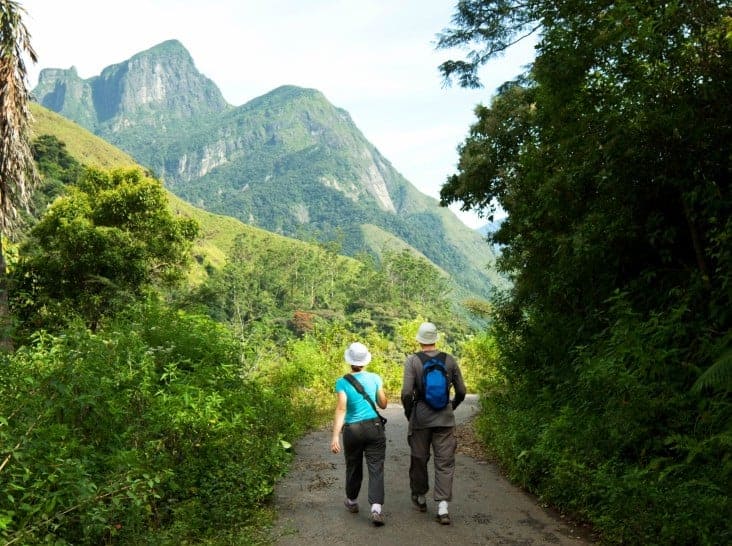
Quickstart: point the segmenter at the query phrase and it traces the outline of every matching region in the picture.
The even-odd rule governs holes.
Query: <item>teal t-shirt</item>
[[[338,393],[344,391],[347,397],[347,405],[345,419],[345,423],[348,424],[377,417],[377,414],[371,406],[357,390],[344,378],[341,377],[336,381],[335,388],[335,392]],[[377,390],[382,386],[382,380],[379,375],[371,372],[362,371],[352,374],[362,385],[366,394],[370,396],[375,405],[377,404],[376,397]]]

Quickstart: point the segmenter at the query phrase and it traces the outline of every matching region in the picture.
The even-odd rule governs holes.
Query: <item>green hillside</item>
[[[29,105],[32,116],[31,132],[33,138],[46,134],[54,136],[65,143],[67,150],[77,161],[88,166],[106,169],[121,167],[128,167],[140,165],[132,157],[68,119],[32,101]]]
[[[200,235],[194,244],[193,253],[196,259],[192,267],[191,278],[192,282],[197,283],[205,279],[207,267],[219,268],[223,266],[228,252],[232,247],[237,237],[244,235],[250,240],[262,243],[270,239],[277,240],[278,245],[292,245],[293,249],[301,248],[310,244],[279,235],[243,223],[235,218],[211,213],[191,205],[169,191],[166,191],[172,212],[195,219],[200,225]],[[78,161],[88,166],[104,169],[139,166],[130,156],[122,151],[73,122],[35,103],[30,103],[33,118],[32,133],[34,138],[43,135],[52,135],[64,143],[69,154]]]
[[[272,232],[245,223],[231,216],[213,213],[191,204],[166,189],[171,211],[179,215],[196,220],[200,227],[199,237],[194,241],[192,252],[194,257],[188,277],[192,285],[200,285],[209,277],[212,270],[220,270],[225,265],[237,239],[244,238],[253,248],[290,247],[294,253],[313,248],[312,243]],[[34,137],[47,134],[55,137],[64,143],[69,154],[82,164],[103,169],[135,166],[142,168],[127,154],[73,122],[35,103],[30,104],[33,117],[32,133]],[[352,225],[352,235],[361,239],[369,252],[381,260],[385,252],[395,252],[408,251],[416,257],[432,261],[420,251],[392,233],[375,224],[365,223]],[[450,287],[450,298],[458,314],[465,315],[461,302],[475,296],[471,291],[454,282],[450,273],[435,265]],[[474,251],[469,256],[478,265],[485,265],[480,262],[484,241],[477,236]],[[448,240],[461,235],[448,230],[445,235]],[[340,256],[340,261],[353,262],[348,256]],[[452,214],[443,209],[438,209],[438,214]],[[496,284],[503,280],[496,277]]]

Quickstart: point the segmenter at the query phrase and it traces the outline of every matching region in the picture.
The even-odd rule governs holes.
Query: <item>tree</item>
[[[440,68],[447,79],[457,77],[462,85],[479,86],[479,66],[528,33],[540,30],[536,61],[529,72],[501,87],[489,107],[476,108],[477,121],[460,150],[458,173],[449,177],[440,194],[443,204],[461,201],[463,208],[487,209],[494,198],[510,215],[494,238],[506,246],[500,263],[515,279],[514,302],[518,308],[550,309],[568,317],[555,323],[563,330],[558,338],[578,342],[569,332],[601,330],[607,324],[599,318],[613,292],[620,289],[644,312],[666,305],[675,287],[694,286],[689,302],[695,313],[716,317],[712,330],[723,332],[730,319],[728,290],[730,263],[730,143],[732,139],[732,106],[728,100],[732,78],[732,12],[729,2],[706,1],[690,3],[552,1],[476,0],[459,2],[454,27],[442,33],[438,46],[473,45],[466,60],[445,62]]]
[[[38,61],[30,42],[30,36],[21,18],[24,10],[17,2],[10,0],[0,0],[0,323],[0,342],[8,347],[7,322],[9,317],[6,266],[2,237],[14,234],[18,225],[19,209],[27,208],[30,203],[32,189],[38,180],[31,150],[29,124],[30,115],[28,107],[29,93],[26,84],[26,69],[23,57],[26,53],[32,62]]]
[[[446,49],[456,47],[472,47],[465,60],[446,60],[440,67],[446,83],[450,83],[453,77],[457,78],[460,85],[469,88],[478,88],[482,87],[478,73],[480,67],[493,58],[501,54],[513,45],[526,38],[540,29],[540,13],[546,2],[530,3],[514,0],[462,0],[456,4],[456,10],[452,20],[455,27],[444,30],[439,36],[438,48]]]
[[[710,537],[727,536],[729,505],[727,492],[732,474],[729,447],[732,303],[732,5],[731,1],[551,0],[468,0],[459,2],[454,27],[441,34],[440,47],[470,46],[466,60],[449,61],[440,67],[444,76],[471,87],[480,85],[480,65],[529,32],[539,32],[535,63],[527,72],[500,87],[489,105],[476,108],[476,120],[460,149],[458,169],[441,188],[441,202],[489,211],[494,200],[509,214],[493,240],[503,245],[499,266],[514,279],[511,293],[496,305],[495,325],[501,351],[499,365],[504,377],[485,398],[488,438],[512,474],[541,496],[596,523],[609,543],[640,544],[687,543],[710,544]],[[689,482],[697,483],[697,493],[689,494]]]
[[[76,314],[84,318],[89,326],[95,327],[102,316],[112,314],[119,305],[141,296],[148,287],[170,285],[179,279],[184,268],[188,264],[190,244],[197,234],[197,224],[192,220],[176,218],[169,211],[164,189],[159,181],[144,176],[139,169],[119,169],[108,172],[88,168],[78,184],[68,187],[68,193],[55,201],[32,229],[20,249],[18,263],[13,272],[16,290],[12,303],[27,328],[47,327],[64,323],[67,318]]]

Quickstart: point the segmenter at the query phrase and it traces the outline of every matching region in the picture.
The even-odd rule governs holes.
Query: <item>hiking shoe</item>
[[[421,502],[419,500],[419,496],[413,494],[411,497],[412,503],[417,507],[420,512],[426,512],[427,509],[426,500],[425,500]]]
[[[450,525],[451,523],[450,518],[448,513],[444,513],[446,514],[439,514],[436,516],[436,520],[442,525]]]
[[[344,505],[347,510],[351,513],[357,513],[359,512],[359,508],[358,503],[349,503],[348,500],[344,500]]]
[[[374,526],[383,526],[385,522],[384,521],[384,517],[382,513],[373,511],[370,516],[371,522],[372,522]]]

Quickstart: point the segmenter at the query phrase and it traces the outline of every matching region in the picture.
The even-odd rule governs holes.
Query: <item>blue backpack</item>
[[[450,383],[448,379],[445,362],[446,354],[442,352],[435,356],[431,357],[423,352],[416,353],[423,365],[422,384],[422,388],[421,397],[429,407],[435,410],[441,410],[445,408],[449,402],[449,393]]]

